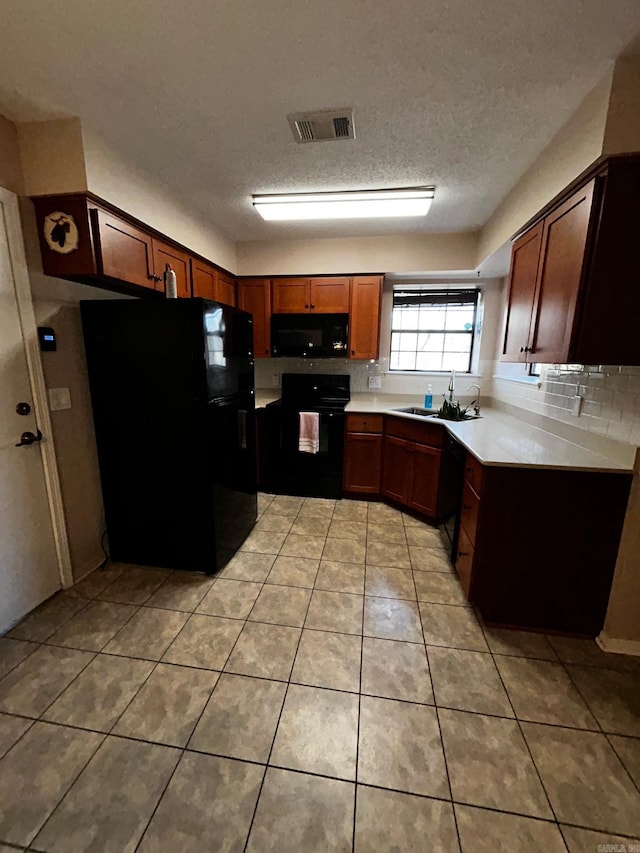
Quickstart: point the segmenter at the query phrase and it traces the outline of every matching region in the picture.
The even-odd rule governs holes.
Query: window
[[[479,293],[478,289],[431,289],[398,286],[394,287],[391,332],[390,370],[407,371],[449,371],[470,372]]]

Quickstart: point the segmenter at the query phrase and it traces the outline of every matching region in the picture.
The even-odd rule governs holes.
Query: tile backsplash
[[[578,428],[622,442],[640,445],[640,367],[599,365],[592,366],[572,365],[543,365],[539,385],[519,383],[494,377],[493,396],[505,403],[510,403],[541,415],[559,420]],[[571,413],[575,395],[583,397],[581,413],[577,416]]]
[[[431,384],[433,388],[434,405],[441,403],[441,394],[445,392],[449,383],[449,374],[414,375],[408,374],[391,374],[386,372],[387,360],[383,359],[375,361],[353,361],[345,359],[323,359],[313,360],[290,358],[279,358],[275,359],[256,359],[255,366],[256,388],[268,390],[279,387],[281,374],[287,372],[334,373],[348,373],[351,377],[351,393],[360,393],[367,392],[373,395],[383,393],[415,396],[417,404],[421,401],[426,391],[427,384]],[[463,399],[470,396],[466,390],[469,384],[480,380],[475,375],[457,374],[456,391]],[[381,377],[381,389],[369,389],[368,380],[371,375]],[[278,376],[278,386],[273,384],[273,375]]]

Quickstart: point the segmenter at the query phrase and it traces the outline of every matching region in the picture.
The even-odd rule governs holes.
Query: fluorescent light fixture
[[[308,194],[274,195],[256,195],[252,197],[255,208],[265,220],[277,221],[292,220],[382,218],[409,217],[418,217],[427,215],[436,190],[432,187],[415,188],[383,190],[336,192],[327,192]]]

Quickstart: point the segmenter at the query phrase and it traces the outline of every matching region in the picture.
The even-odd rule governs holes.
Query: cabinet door
[[[470,541],[463,528],[460,528],[459,533],[457,549],[454,562],[455,568],[462,587],[468,599],[470,599],[472,580],[474,556],[474,549]]]
[[[382,436],[378,434],[362,433],[347,433],[345,439],[345,449],[343,487],[346,492],[351,492],[375,495],[380,494],[382,443]]]
[[[215,268],[201,261],[191,258],[191,275],[193,296],[205,298],[211,300],[215,300],[215,280],[216,272]]]
[[[437,501],[441,450],[415,443],[412,447],[413,455],[413,474],[409,502],[412,508],[428,516],[435,517],[437,513]]]
[[[228,275],[218,271],[216,277],[214,292],[214,300],[227,305],[236,306],[237,302],[236,297],[236,286],[235,279]]]
[[[270,284],[269,279],[246,279],[238,282],[237,294],[238,298],[238,307],[252,314],[253,318],[254,348],[254,354],[256,358],[266,357],[270,356]]]
[[[163,274],[168,263],[176,275],[177,289],[177,295],[181,298],[189,298],[191,294],[190,267],[190,259],[188,255],[180,250],[153,237],[152,241],[155,276],[157,290],[164,291]]]
[[[546,363],[564,363],[569,361],[570,349],[576,315],[577,301],[583,277],[595,182],[591,181],[545,218],[540,261],[538,272],[538,282],[530,347],[530,360]]]
[[[311,278],[310,283],[310,310],[316,313],[348,313],[350,305],[350,278],[335,278]]]
[[[511,362],[524,362],[528,359],[526,347],[529,347],[530,329],[536,289],[536,284],[543,228],[541,222],[519,238],[514,244],[512,250],[504,337],[501,360]]]
[[[383,443],[383,465],[382,492],[384,496],[403,504],[408,505],[412,487],[413,472],[412,467],[412,444],[405,440],[385,435]]]
[[[148,288],[155,289],[152,243],[152,238],[140,229],[125,222],[116,216],[101,210],[96,210],[99,251],[99,273],[105,276]]]
[[[275,279],[271,281],[272,291],[273,313],[308,313],[310,310],[310,294],[309,279],[305,278],[294,278],[290,279]]]
[[[380,309],[382,286],[382,278],[378,276],[359,276],[353,278],[351,289],[349,344],[350,359],[378,359],[379,351]]]

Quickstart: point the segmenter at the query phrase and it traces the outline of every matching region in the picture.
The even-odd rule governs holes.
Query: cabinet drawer
[[[443,430],[443,426],[430,423],[422,423],[411,420],[407,418],[388,416],[385,419],[385,434],[437,448],[442,448]]]
[[[469,599],[471,587],[474,555],[474,549],[470,541],[463,528],[461,526],[459,533],[457,552],[455,560],[455,569],[467,598]]]
[[[347,414],[346,419],[346,432],[374,433],[378,434],[382,433],[383,420],[383,416],[374,414]]]
[[[467,481],[465,481],[463,487],[460,521],[471,543],[475,545],[476,539],[477,522],[480,502],[478,497]]]
[[[481,490],[483,467],[481,463],[471,454],[467,452],[465,460],[465,479],[479,497],[481,495]]]

